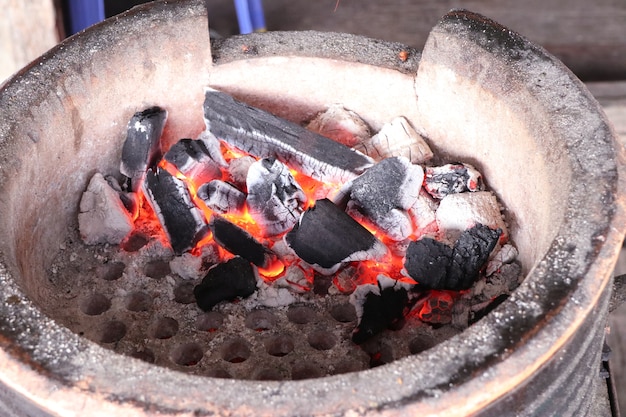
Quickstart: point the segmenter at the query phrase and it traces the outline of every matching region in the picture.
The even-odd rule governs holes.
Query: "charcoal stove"
[[[16,415],[407,415],[589,415],[594,403],[610,291],[611,273],[623,240],[624,215],[623,174],[624,153],[599,106],[579,80],[541,48],[492,21],[467,11],[452,11],[433,29],[422,53],[400,45],[350,35],[303,32],[257,34],[210,42],[202,1],[159,2],[133,10],[68,39],[5,82],[0,93],[0,213],[1,352],[0,397],[6,410]],[[400,114],[423,129],[438,154],[478,166],[506,207],[527,279],[509,299],[469,329],[428,350],[372,369],[298,381],[249,381],[188,374],[117,354],[71,331],[50,314],[56,295],[46,277],[51,263],[75,222],[79,199],[93,173],[116,169],[128,119],[135,111],[164,101],[170,114],[164,140],[198,136],[203,122],[193,109],[202,109],[203,87],[209,85],[294,122],[308,119],[329,103],[340,102],[362,115],[374,129]],[[87,313],[99,308],[95,301],[85,307]]]

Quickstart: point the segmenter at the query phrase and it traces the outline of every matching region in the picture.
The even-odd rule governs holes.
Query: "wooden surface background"
[[[557,56],[583,80],[602,105],[624,143],[626,143],[626,0],[525,0],[475,0],[461,1],[439,0],[338,0],[297,1],[291,0],[264,0],[268,30],[317,30],[353,33],[407,44],[418,48],[422,47],[431,28],[443,14],[453,8],[464,8],[481,13],[520,33]],[[53,0],[0,0],[0,81],[54,45],[58,39]],[[611,314],[609,344],[614,352],[611,361],[622,409],[626,415],[626,304]],[[238,29],[232,0],[209,0],[211,27],[224,36],[236,34]],[[106,0],[109,13],[118,12],[142,1],[132,0]],[[626,274],[626,253],[618,262],[615,273]]]

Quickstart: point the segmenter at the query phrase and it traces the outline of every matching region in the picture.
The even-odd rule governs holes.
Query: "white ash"
[[[451,194],[447,195],[442,199],[436,212],[437,223],[440,231],[444,232],[447,238],[453,241],[457,239],[461,232],[470,228],[479,223],[487,226],[493,229],[501,228],[502,232],[501,241],[505,241],[508,237],[508,230],[504,221],[498,201],[494,193],[487,191],[480,191],[478,192],[470,192]]]
[[[345,109],[341,104],[331,104],[327,110],[319,114],[307,125],[307,129],[315,132],[332,139],[349,147],[352,147],[370,138],[370,129],[360,116],[353,111]]]
[[[486,276],[490,276],[504,265],[512,262],[517,259],[518,254],[518,250],[511,244],[507,243],[494,253],[488,262],[485,273]]]
[[[290,289],[289,290],[295,293],[301,294],[309,292],[312,289],[313,279],[309,279],[308,275],[303,267],[298,262],[287,266],[283,275],[272,283],[275,287]]]
[[[102,174],[96,173],[91,179],[87,188],[81,197],[78,220],[81,237],[86,244],[120,244],[126,236],[133,231],[133,220],[121,201],[118,193],[111,187]]]
[[[207,244],[202,247],[200,256],[195,256],[188,252],[173,258],[169,263],[172,272],[176,274],[185,280],[197,280],[203,278],[206,274],[210,266],[219,262],[219,251],[215,245],[211,244]]]
[[[409,208],[408,212],[415,226],[416,234],[418,238],[424,235],[437,233],[439,227],[437,223],[436,212],[439,205],[431,196],[422,189],[421,189],[419,194],[413,205]]]
[[[433,153],[426,141],[411,125],[404,117],[400,116],[385,124],[377,134],[355,146],[354,148],[376,160],[380,160],[391,157],[398,156],[402,156],[408,158],[412,163],[419,164],[424,164],[430,161],[433,157]]]

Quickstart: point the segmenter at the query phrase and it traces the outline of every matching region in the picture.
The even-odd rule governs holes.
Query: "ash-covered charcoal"
[[[138,193],[124,191],[120,185],[117,179],[111,175],[108,175],[104,177],[110,187],[118,193],[119,197],[127,211],[131,213],[131,217],[136,218],[140,209],[141,200]]]
[[[490,254],[495,247],[501,234],[501,230],[494,230],[482,224],[477,225],[461,233],[459,238],[452,247],[428,237],[410,243],[405,258],[405,269],[411,278],[415,279],[418,283],[420,288],[450,290],[463,290],[469,288],[477,280],[480,269],[486,264]]]
[[[268,268],[275,257],[272,252],[255,239],[250,233],[220,216],[214,215],[209,222],[209,226],[214,236],[214,240],[221,246],[233,254],[237,255],[262,268]]]
[[[372,165],[373,161],[368,157],[328,138],[308,130],[297,124],[275,116],[270,113],[235,100],[228,94],[210,88],[205,91],[204,116],[207,129],[218,138],[258,158],[275,158],[306,175],[323,182],[336,183],[343,183],[359,175]]]
[[[148,169],[154,167],[161,156],[161,147],[160,140],[167,117],[167,111],[155,106],[134,114],[128,123],[126,140],[123,145],[120,167],[120,172],[131,180],[131,188],[134,193],[141,189],[146,173]]]
[[[479,191],[468,193],[450,194],[441,199],[436,212],[436,219],[439,230],[445,231],[447,239],[456,240],[460,232],[469,228],[476,224],[483,224],[493,229],[502,229],[501,243],[504,243],[508,238],[508,231],[501,212],[500,206],[494,193],[487,191]]]
[[[112,188],[105,178],[100,173],[96,173],[91,179],[87,188],[81,198],[78,217],[79,229],[81,237],[86,244],[118,244],[133,231],[133,220],[120,199],[120,194]]]
[[[246,260],[240,257],[236,257],[226,262],[219,264],[210,269],[200,284],[195,287],[193,291],[198,307],[204,311],[209,311],[217,304],[222,301],[231,301],[239,297],[244,298],[248,297],[256,291],[257,287],[257,275],[252,265]]]
[[[479,191],[483,189],[482,176],[474,167],[468,164],[458,163],[453,164],[448,164],[437,167],[425,167],[424,187],[433,197],[441,199],[448,194]]]
[[[193,248],[208,232],[208,227],[205,221],[203,214],[195,205],[184,182],[176,178],[164,170],[158,168],[147,172],[144,188],[147,199],[154,210],[163,228],[167,234],[173,250],[178,255]]]
[[[415,204],[421,188],[424,176],[422,168],[418,165],[413,165],[405,157],[392,157],[379,162],[353,181],[350,194],[353,203],[358,209],[362,213],[394,240],[404,240],[413,233],[412,222],[407,210]]]
[[[438,203],[422,188],[415,202],[408,211],[415,227],[414,234],[419,237],[425,235],[438,233],[439,228],[437,221],[436,214],[438,207]]]
[[[418,164],[424,164],[433,158],[433,153],[429,146],[421,135],[419,135],[406,119],[400,116],[385,124],[377,134],[355,146],[354,149],[360,151],[378,161],[391,157],[398,156],[406,157],[411,163]]]
[[[383,275],[379,275],[376,285],[372,284],[359,286],[350,296],[350,301],[355,307],[358,320],[358,324],[352,335],[353,342],[357,344],[361,344],[377,334],[388,328],[398,321],[403,319],[404,315],[404,310],[407,306],[409,300],[408,291],[412,285],[394,280]]]
[[[183,175],[191,180],[196,184],[203,184],[212,180],[220,178],[222,175],[219,164],[210,157],[209,152],[205,145],[202,141],[185,138],[180,140],[169,149],[164,156],[165,160],[177,168]]]
[[[302,259],[322,274],[331,274],[335,272],[345,263],[353,261],[374,260],[382,260],[388,252],[387,247],[365,228],[327,199],[316,201],[315,206],[307,210],[302,216],[298,224],[289,232],[285,235],[285,239],[290,248]]]
[[[239,213],[243,211],[246,201],[246,194],[241,191],[232,184],[219,180],[212,180],[199,187],[197,191],[197,195],[205,203],[207,207],[219,214],[232,213]]]
[[[370,138],[370,129],[360,116],[353,111],[345,109],[341,104],[331,104],[326,111],[320,113],[307,125],[307,129],[322,135],[347,146],[352,147]]]
[[[203,143],[209,155],[213,161],[217,163],[220,167],[225,168],[229,166],[222,153],[221,143],[211,132],[204,130],[206,131],[201,132],[197,139]]]
[[[264,158],[252,164],[248,170],[247,183],[248,194],[246,200],[249,214],[262,229],[264,236],[273,236],[281,234],[292,228],[297,222],[303,210],[306,199],[304,192],[295,180],[287,167],[278,160]]]
[[[246,181],[249,169],[252,164],[257,161],[257,159],[248,155],[246,155],[241,157],[232,159],[229,164],[227,170],[230,178],[234,184],[245,189],[246,185]]]

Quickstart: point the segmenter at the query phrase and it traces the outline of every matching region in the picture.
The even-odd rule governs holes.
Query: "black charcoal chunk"
[[[236,100],[228,94],[208,88],[205,93],[204,116],[207,130],[220,139],[258,158],[275,158],[304,174],[321,181],[332,183],[343,183],[359,175],[372,165],[373,160],[366,156],[330,139],[308,130],[297,124]]]
[[[286,242],[299,257],[322,273],[334,273],[344,263],[372,259],[382,259],[388,252],[386,246],[381,242],[365,228],[327,199],[316,201],[315,206],[307,210],[301,217],[299,222],[285,237]]]
[[[450,290],[461,290],[470,288],[478,277],[479,271],[486,263],[490,254],[495,247],[502,232],[500,229],[495,230],[481,224],[477,225],[463,232],[452,248],[443,243],[427,237],[411,242],[408,247],[405,258],[405,269],[409,275],[419,283],[420,288]]]
[[[213,180],[197,188],[197,193],[198,197],[203,200],[207,207],[219,214],[232,213],[238,213],[243,210],[246,202],[246,194],[230,183],[219,180]]]
[[[440,199],[449,194],[479,191],[483,189],[482,176],[474,167],[468,164],[458,163],[454,164],[449,164],[437,167],[425,167],[424,187],[429,194],[436,198]]]
[[[246,260],[240,257],[236,257],[226,262],[219,264],[210,269],[200,284],[195,287],[193,292],[198,306],[204,311],[209,311],[217,304],[222,301],[231,301],[239,297],[244,298],[253,294],[257,288],[256,284],[257,280],[255,272],[251,264]]]
[[[144,186],[147,199],[154,210],[163,228],[168,236],[173,250],[178,255],[193,248],[208,232],[208,226],[201,211],[195,205],[183,181],[176,178],[164,170],[158,168],[154,171],[149,169]]]
[[[261,228],[264,236],[275,236],[290,230],[296,224],[302,213],[306,198],[304,193],[286,166],[277,160],[264,158],[253,163],[249,168],[246,182],[248,192],[246,201],[250,215]]]
[[[215,241],[221,246],[233,254],[237,255],[262,268],[267,267],[272,259],[272,253],[267,249],[250,234],[248,232],[224,218],[219,216],[213,216],[209,222],[209,226],[214,236]]]
[[[219,164],[212,159],[207,148],[203,142],[199,140],[187,139],[181,139],[168,150],[164,157],[165,160],[174,166],[186,177],[190,179],[196,184],[203,184],[211,180],[221,178],[222,175]]]
[[[161,147],[160,140],[167,117],[167,113],[165,110],[155,106],[134,114],[130,120],[127,127],[127,136],[122,149],[120,168],[120,172],[131,180],[131,190],[135,192],[141,189],[147,170],[154,167],[161,156]]]
[[[404,315],[404,311],[408,304],[409,299],[407,290],[409,286],[384,276],[380,276],[376,285],[365,285],[358,288],[351,298],[351,302],[355,305],[359,322],[352,336],[352,341],[357,344],[361,344],[403,319]]]
[[[379,162],[353,181],[350,195],[352,200],[352,205],[394,240],[404,240],[413,233],[412,222],[407,210],[414,205],[418,197],[424,177],[424,172],[420,166],[411,164],[407,158],[401,157],[392,157]]]

